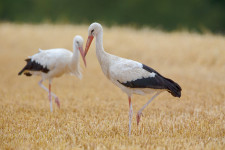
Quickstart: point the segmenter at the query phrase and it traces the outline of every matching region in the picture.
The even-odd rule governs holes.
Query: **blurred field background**
[[[0,149],[141,149],[225,149],[225,19],[225,0],[194,0],[184,1],[176,0],[168,1],[130,0],[110,1],[99,0],[95,1],[87,0],[82,1],[66,0],[62,1],[58,0],[12,0],[8,1],[0,0],[0,113]],[[136,126],[136,113],[152,96],[133,96],[132,102],[134,111],[131,137],[128,139],[128,100],[126,95],[106,79],[101,70],[95,55],[95,44],[93,43],[87,56],[87,69],[80,60],[83,71],[83,79],[81,80],[69,75],[53,80],[52,90],[58,95],[61,102],[61,109],[57,108],[55,104],[53,113],[50,112],[48,94],[38,84],[40,77],[28,77],[16,75],[25,64],[24,59],[36,53],[38,49],[65,48],[72,50],[72,42],[74,35],[82,35],[86,43],[88,25],[95,21],[102,23],[104,30],[104,47],[107,52],[123,57],[139,61],[155,69],[165,76],[174,80],[182,86],[182,97],[178,99],[165,92],[155,99],[144,111],[139,127]],[[46,87],[49,82],[45,82]]]
[[[110,53],[139,61],[154,68],[164,75],[177,81],[183,89],[181,99],[175,98],[165,92],[158,97],[144,110],[142,119],[139,127],[136,126],[136,113],[147,101],[151,96],[133,96],[133,106],[134,110],[132,134],[128,139],[128,103],[127,96],[105,78],[101,70],[95,55],[95,47],[93,43],[87,57],[87,68],[85,69],[82,61],[80,62],[83,69],[83,79],[81,80],[69,75],[53,80],[53,90],[59,97],[61,101],[61,109],[57,108],[55,104],[53,113],[50,112],[47,93],[37,85],[41,77],[34,77],[16,76],[25,63],[24,58],[38,52],[38,48],[44,49],[62,47],[72,50],[72,40],[74,35],[78,34],[84,37],[86,42],[88,25],[53,25],[47,24],[37,25],[1,23],[0,28],[0,72],[1,76],[0,81],[1,88],[0,93],[0,149],[225,149],[225,78],[225,37],[220,35],[190,33],[185,31],[168,33],[148,28],[138,30],[126,27],[114,27],[108,28],[104,26],[104,48]]]

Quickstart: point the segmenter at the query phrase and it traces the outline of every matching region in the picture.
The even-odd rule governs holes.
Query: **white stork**
[[[55,99],[56,104],[60,109],[60,103],[58,97],[52,92],[51,91],[51,82],[54,77],[59,77],[66,73],[70,73],[76,76],[80,79],[82,78],[82,74],[80,70],[79,57],[79,53],[80,53],[83,59],[83,60],[86,67],[86,63],[83,50],[83,38],[80,36],[75,36],[73,40],[73,53],[67,49],[59,48],[54,49],[44,50],[39,49],[39,53],[37,53],[25,60],[27,63],[23,69],[17,74],[20,75],[23,73],[27,76],[37,75],[42,76],[42,78],[39,83],[40,87],[47,91],[49,95],[50,107],[51,112],[53,111],[52,104],[52,100],[51,96],[53,95]],[[49,82],[49,89],[48,89],[41,83],[48,78]]]
[[[88,29],[88,37],[84,54],[86,56],[92,41],[95,36],[96,38],[96,54],[102,70],[106,77],[110,80],[124,92],[128,95],[129,105],[129,136],[131,133],[131,124],[133,112],[131,98],[132,94],[137,94],[142,95],[154,93],[156,94],[138,111],[136,119],[137,119],[137,124],[138,126],[141,116],[142,112],[147,105],[157,96],[163,91],[167,91],[176,97],[181,97],[181,87],[176,83],[170,79],[164,77],[153,69],[141,63],[131,60],[119,57],[108,53],[104,51],[103,44],[103,30],[102,26],[98,23],[92,23]]]

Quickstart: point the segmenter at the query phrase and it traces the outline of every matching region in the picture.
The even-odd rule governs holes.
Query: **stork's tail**
[[[32,59],[28,59],[24,60],[28,63],[24,66],[24,68],[17,74],[20,75],[25,71],[28,69],[28,65],[31,60]],[[27,76],[31,76],[33,75],[29,72],[28,72],[23,73]]]
[[[170,79],[166,78],[166,85],[169,93],[170,93],[175,97],[181,97],[181,93],[182,89],[177,83]]]
[[[25,71],[25,67],[17,74],[20,75]]]

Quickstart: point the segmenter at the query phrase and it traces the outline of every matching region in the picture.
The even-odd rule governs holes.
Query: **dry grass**
[[[104,28],[104,46],[107,51],[116,55],[139,61],[154,68],[164,75],[177,81],[183,89],[181,99],[175,98],[165,92],[158,97],[143,111],[144,115],[138,128],[136,125],[135,114],[151,96],[133,96],[133,103],[134,113],[132,129],[132,136],[128,139],[128,103],[127,96],[105,78],[96,59],[94,43],[92,45],[87,57],[87,69],[83,69],[84,78],[81,80],[69,75],[53,80],[53,90],[59,97],[61,101],[61,110],[54,105],[54,113],[50,112],[47,93],[38,86],[39,77],[28,78],[24,76],[20,77],[16,75],[25,64],[24,58],[37,52],[39,47],[43,49],[62,47],[72,49],[72,40],[74,35],[79,34],[86,40],[88,26],[56,25],[17,25],[4,23],[0,25],[0,83],[1,87],[0,92],[0,149],[116,149],[225,149],[225,37],[208,34],[201,35],[193,33],[183,32],[166,33],[159,31],[144,29],[138,31],[130,28]]]

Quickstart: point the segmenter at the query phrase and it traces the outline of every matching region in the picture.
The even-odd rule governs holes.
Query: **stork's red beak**
[[[81,45],[78,49],[79,49],[81,55],[84,62],[85,68],[86,66],[86,62],[84,53],[83,48]]]
[[[88,36],[88,38],[86,44],[84,55],[85,58],[88,51],[92,41],[94,37],[95,36],[92,35]]]

